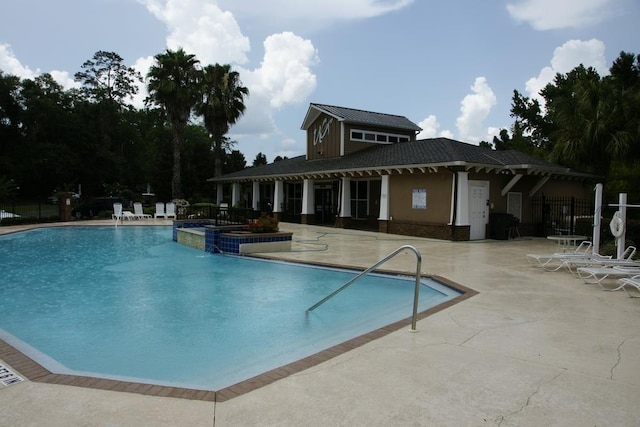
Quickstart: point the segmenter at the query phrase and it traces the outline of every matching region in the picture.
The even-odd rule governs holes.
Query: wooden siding
[[[314,121],[307,131],[307,159],[311,160],[318,159],[336,157],[340,157],[340,136],[341,122],[335,118],[323,113]]]

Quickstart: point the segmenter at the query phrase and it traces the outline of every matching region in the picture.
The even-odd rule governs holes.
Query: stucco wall
[[[446,224],[450,221],[451,193],[453,175],[449,172],[441,173],[419,174],[406,173],[401,175],[393,175],[390,179],[390,216],[395,220]],[[412,209],[413,195],[413,190],[419,190],[426,189],[426,209]]]

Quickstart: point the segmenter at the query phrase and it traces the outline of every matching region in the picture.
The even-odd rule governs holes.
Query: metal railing
[[[411,332],[417,332],[416,326],[417,320],[417,314],[419,295],[419,291],[421,272],[421,254],[416,248],[410,245],[403,245],[373,265],[356,276],[315,304],[306,310],[309,313],[360,279],[404,250],[409,250],[413,251],[417,259],[416,263],[415,286],[412,317]]]

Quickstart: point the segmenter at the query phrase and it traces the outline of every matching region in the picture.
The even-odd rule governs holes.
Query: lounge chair
[[[584,241],[572,252],[537,253],[531,253],[526,255],[529,264],[538,267],[540,267],[548,271],[555,271],[563,267],[563,260],[574,258],[589,258],[594,256],[599,257],[600,255],[592,253],[592,243],[588,241]]]
[[[640,266],[640,262],[634,261],[633,258],[636,252],[636,248],[632,246],[627,247],[623,253],[622,258],[618,259],[613,259],[610,257],[590,257],[580,258],[578,257],[562,259],[562,266],[566,267],[572,274],[580,276],[577,271],[581,267],[586,268],[609,267],[633,267]]]
[[[168,218],[173,217],[175,220],[176,216],[175,203],[171,202],[168,202],[166,205],[166,211],[165,218]]]
[[[579,267],[577,270],[577,276],[584,280],[585,283],[594,284],[600,284],[602,287],[602,282],[606,279],[618,279],[626,277],[632,277],[636,275],[640,275],[640,263],[636,263],[636,266],[619,266],[597,267]]]
[[[137,202],[133,204],[134,208],[134,215],[136,219],[147,219],[151,218],[151,214],[146,214],[143,212],[143,208],[142,203],[138,202]]]
[[[604,290],[611,291],[616,291],[622,289],[624,289],[630,297],[635,298],[640,298],[640,275],[636,275],[631,277],[624,277],[619,279],[618,282],[619,286],[615,288],[609,289]],[[628,291],[627,286],[631,287],[636,289],[639,293],[633,294]]]
[[[160,218],[158,217],[166,218],[165,208],[165,204],[162,202],[157,202],[156,205],[156,211],[154,215],[154,218]]]

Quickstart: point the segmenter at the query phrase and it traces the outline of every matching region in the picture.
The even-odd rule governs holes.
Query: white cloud
[[[508,4],[506,7],[511,16],[517,21],[529,23],[534,29],[543,31],[546,30],[582,27],[600,22],[608,18],[611,14],[614,6],[619,0],[565,0],[561,1],[553,0],[523,0],[516,4]]]
[[[32,79],[39,74],[39,70],[35,71],[32,70],[28,67],[21,64],[19,60],[15,57],[14,53],[9,44],[0,44],[0,68],[4,73],[16,76],[22,79]]]
[[[286,32],[268,36],[264,43],[265,52],[260,67],[253,70],[240,69],[240,73],[243,83],[249,90],[249,96],[246,100],[246,114],[232,130],[233,134],[259,134],[264,135],[276,132],[277,128],[273,116],[273,112],[288,105],[297,105],[305,101],[316,88],[316,77],[311,68],[318,62],[317,52],[311,41],[302,38],[292,33]]]
[[[146,76],[149,71],[150,67],[154,64],[155,60],[153,56],[144,57],[138,58],[132,66],[136,71],[140,73],[143,79],[143,83],[137,83],[138,88],[138,92],[131,101],[131,104],[135,107],[139,109],[144,108],[144,102],[148,95],[147,87],[147,83]]]
[[[58,83],[66,90],[73,88],[80,88],[82,83],[74,81],[74,77],[69,74],[69,72],[65,71],[52,70],[50,73],[53,79]]]
[[[10,45],[6,44],[0,44],[0,68],[4,73],[16,76],[22,79],[33,79],[42,73],[40,70],[33,71],[29,67],[24,65],[16,58]],[[54,80],[58,83],[65,89],[77,88],[81,86],[79,83],[74,81],[74,78],[68,72],[64,71],[53,70],[49,72]]]
[[[418,126],[423,129],[417,134],[416,139],[433,138],[437,136],[438,130],[440,126],[435,115],[430,115],[418,123]]]
[[[266,93],[270,99],[270,107],[279,108],[286,104],[298,104],[304,101],[316,88],[316,77],[310,68],[318,62],[317,52],[312,43],[290,32],[270,35],[264,42],[265,53],[260,68],[248,73],[247,82],[261,93]]]
[[[561,46],[555,49],[550,65],[542,69],[537,77],[530,78],[525,84],[526,90],[530,98],[536,99],[544,106],[544,101],[540,94],[540,90],[544,88],[547,84],[552,82],[557,73],[564,74],[570,71],[577,66],[582,64],[586,67],[593,67],[602,76],[608,74],[608,68],[606,64],[605,51],[605,44],[601,41],[596,39],[592,39],[588,41],[574,40],[568,41]]]
[[[444,130],[440,132],[440,137],[452,139],[454,139],[454,133],[448,130]]]
[[[460,115],[456,120],[456,124],[460,137],[463,141],[474,142],[478,142],[486,138],[487,133],[483,128],[483,122],[489,114],[492,108],[497,102],[495,94],[489,86],[485,77],[477,77],[471,89],[473,93],[465,96],[461,102]]]
[[[206,0],[137,0],[142,4],[157,18],[166,25],[169,31],[167,38],[167,47],[172,50],[183,48],[187,53],[196,55],[203,65],[218,63],[243,64],[247,62],[247,54],[250,50],[250,43],[248,38],[243,35],[232,13],[228,11],[223,11],[213,2]]]

